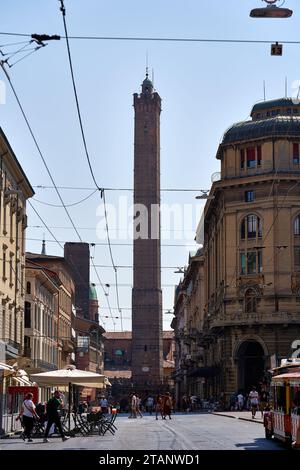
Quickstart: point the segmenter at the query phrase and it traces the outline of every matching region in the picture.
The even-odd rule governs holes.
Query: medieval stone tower
[[[141,94],[134,93],[135,126],[134,135],[134,202],[135,206],[134,227],[134,284],[132,294],[132,380],[137,390],[154,389],[160,387],[163,377],[162,313],[161,268],[160,230],[160,123],[161,99],[158,93],[154,92],[153,85],[147,74],[142,86]]]

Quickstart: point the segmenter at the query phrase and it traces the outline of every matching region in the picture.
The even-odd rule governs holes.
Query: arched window
[[[257,215],[253,214],[248,214],[243,220],[241,224],[241,238],[242,240],[253,239],[261,238],[262,236],[262,226],[260,218]]]
[[[31,294],[31,283],[28,281],[26,285],[26,292],[27,294]]]
[[[251,289],[247,289],[245,293],[245,312],[248,313],[256,313],[257,309],[257,298],[255,290],[250,288]]]
[[[295,218],[294,223],[294,235],[300,235],[300,215],[299,215]]]

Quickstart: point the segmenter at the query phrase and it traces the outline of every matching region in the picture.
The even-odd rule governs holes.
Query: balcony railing
[[[52,363],[49,363],[45,361],[38,359],[34,359],[33,362],[33,366],[36,368],[44,369],[49,370],[55,370],[57,369],[57,365]]]
[[[269,324],[287,324],[296,323],[296,324],[300,322],[300,313],[279,312],[269,313],[261,313],[229,313],[219,314],[210,318],[209,325],[209,329],[213,328],[226,326],[231,325],[238,325]]]
[[[6,350],[10,351],[14,353],[20,354],[22,349],[20,343],[18,343],[8,338],[2,340],[5,344],[6,342]]]

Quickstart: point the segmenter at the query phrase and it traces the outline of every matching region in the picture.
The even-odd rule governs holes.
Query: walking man
[[[251,407],[252,415],[252,419],[255,419],[256,412],[258,408],[259,400],[259,395],[256,389],[256,387],[253,387],[251,393],[250,391],[249,398]]]
[[[56,390],[53,397],[47,402],[47,406],[46,410],[47,414],[47,425],[45,434],[43,442],[45,442],[43,443],[49,442],[48,438],[49,430],[54,423],[56,427],[61,435],[62,439],[62,441],[66,441],[70,437],[65,436],[61,423],[60,418],[58,411],[58,409],[62,407],[62,401],[60,397],[60,391]]]

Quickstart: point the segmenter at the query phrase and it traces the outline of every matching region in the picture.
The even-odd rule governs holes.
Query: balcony
[[[66,353],[71,353],[75,350],[73,341],[70,339],[63,339],[62,342],[62,351]]]
[[[33,363],[33,367],[38,369],[49,370],[56,370],[57,368],[56,364],[50,363],[47,362],[39,359],[35,359],[31,362]]]
[[[5,348],[7,353],[9,354],[16,355],[16,356],[21,354],[21,348],[22,350],[20,343],[18,343],[10,339],[4,339],[2,340],[5,344]]]
[[[216,315],[211,318],[209,322],[209,329],[217,328],[222,327],[234,325],[265,325],[270,324],[275,325],[279,325],[300,324],[300,313],[279,312],[269,313],[255,313],[233,312],[234,313],[220,314]]]

